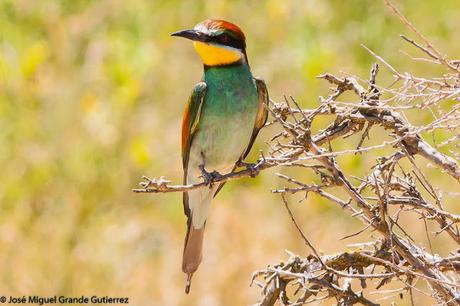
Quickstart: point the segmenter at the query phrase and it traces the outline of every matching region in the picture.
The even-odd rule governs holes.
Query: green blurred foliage
[[[76,0],[0,0],[0,267],[0,293],[5,294],[61,294],[74,295],[89,294],[129,296],[134,305],[244,305],[258,300],[258,288],[248,288],[252,271],[285,257],[284,248],[303,254],[308,252],[292,227],[280,202],[269,190],[282,184],[268,171],[258,178],[229,183],[216,201],[208,224],[204,262],[196,276],[190,297],[182,294],[184,278],[180,268],[185,223],[180,194],[156,195],[134,195],[131,191],[143,174],[154,176],[165,175],[176,182],[181,181],[180,122],[183,105],[192,87],[201,77],[202,67],[189,42],[170,37],[170,32],[189,27],[208,17],[228,19],[240,25],[247,33],[249,58],[254,74],[266,79],[272,99],[281,100],[284,94],[293,95],[305,108],[317,105],[318,95],[327,95],[328,85],[314,78],[320,73],[342,71],[366,76],[374,60],[359,44],[365,44],[402,70],[409,69],[424,75],[434,71],[431,67],[409,61],[397,49],[406,48],[397,35],[408,32],[380,1],[295,0],[240,1]],[[293,207],[310,238],[323,252],[337,252],[348,244],[367,237],[338,240],[359,229],[360,224],[332,204],[311,195],[306,204]],[[397,3],[411,21],[448,55],[455,57],[460,51],[460,33],[458,0],[426,1],[407,0]],[[372,157],[354,156],[341,157],[340,164],[358,176],[373,163]],[[251,157],[255,158],[272,131],[263,131]],[[447,240],[441,235],[433,244],[439,248]],[[386,70],[381,77],[382,82],[390,82],[391,76]],[[432,169],[432,177],[444,183],[437,171]],[[412,229],[422,235],[422,223]],[[292,173],[306,179],[304,173]]]

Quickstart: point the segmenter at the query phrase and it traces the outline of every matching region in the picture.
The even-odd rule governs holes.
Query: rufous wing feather
[[[204,102],[207,88],[206,82],[201,82],[196,84],[189,99],[184,112],[182,123],[182,154],[184,175],[183,180],[184,184],[187,184],[188,164],[191,144],[194,136],[199,127],[199,122],[202,106]],[[184,212],[188,218],[187,223],[187,231],[184,244],[183,261],[182,267],[183,272],[187,274],[187,278],[185,292],[189,293],[192,275],[197,269],[201,261],[202,255],[202,248],[204,233],[204,226],[199,229],[194,229],[192,222],[192,213],[189,207],[189,196],[187,192],[184,192],[183,199]]]

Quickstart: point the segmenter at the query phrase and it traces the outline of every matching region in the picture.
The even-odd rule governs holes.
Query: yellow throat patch
[[[195,41],[194,44],[195,49],[200,56],[204,64],[208,66],[213,66],[230,64],[239,61],[243,55],[239,51],[235,50],[232,50],[200,42]]]

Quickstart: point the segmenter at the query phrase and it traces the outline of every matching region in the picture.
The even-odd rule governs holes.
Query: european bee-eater
[[[182,153],[184,176],[184,184],[192,184],[201,182],[203,177],[210,183],[205,187],[185,192],[183,198],[184,211],[188,219],[183,256],[182,270],[187,276],[185,292],[189,293],[192,276],[201,262],[204,231],[212,199],[216,195],[223,185],[212,184],[212,177],[222,173],[229,173],[247,156],[260,129],[264,126],[267,119],[268,93],[264,81],[253,77],[247,60],[245,36],[241,29],[236,25],[226,21],[209,19],[197,24],[194,29],[175,32],[171,36],[180,36],[191,40],[204,65],[204,75],[201,82],[195,85],[186,105],[182,123]]]

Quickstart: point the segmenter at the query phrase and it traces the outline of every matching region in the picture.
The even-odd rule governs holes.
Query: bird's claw
[[[253,179],[255,177],[259,174],[259,170],[257,169],[257,165],[253,163],[247,163],[241,160],[239,160],[236,165],[239,167],[243,167],[247,169],[250,173],[250,175]]]
[[[202,173],[201,177],[203,178],[206,185],[211,185],[217,180],[218,180],[222,178],[222,176],[219,172],[215,171],[215,170],[211,172],[207,172],[204,166],[200,165],[201,175]]]

